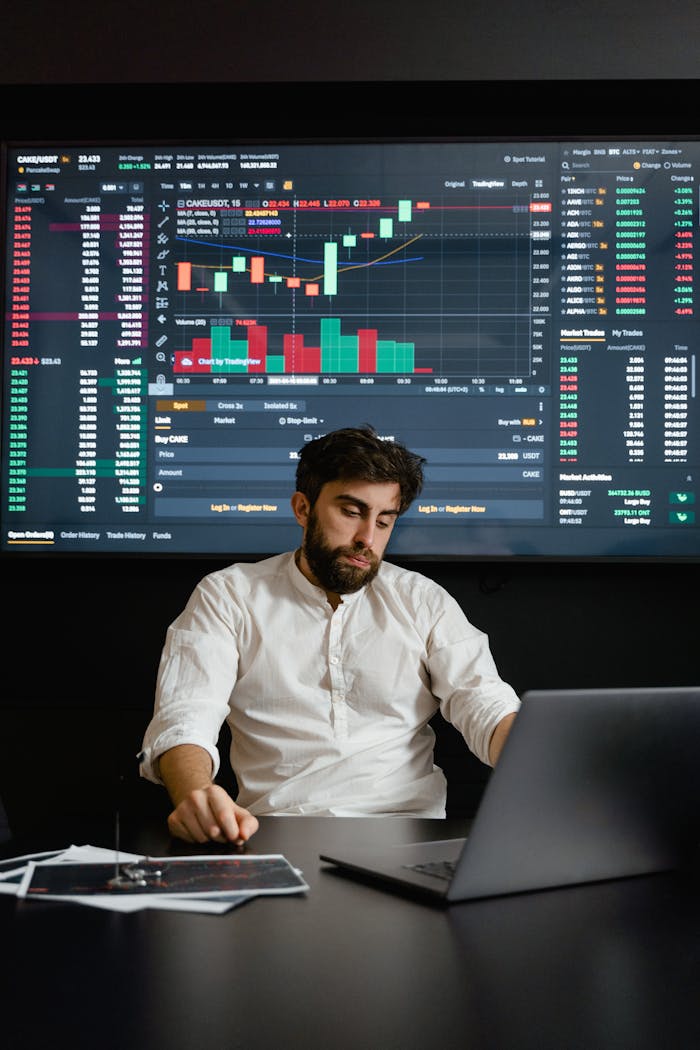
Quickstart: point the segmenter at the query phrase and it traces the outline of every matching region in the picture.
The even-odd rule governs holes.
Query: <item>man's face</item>
[[[400,488],[398,483],[378,483],[340,480],[325,484],[313,508],[300,493],[295,493],[297,518],[304,526],[301,568],[307,577],[326,590],[337,594],[352,593],[369,583],[376,575],[398,514]]]

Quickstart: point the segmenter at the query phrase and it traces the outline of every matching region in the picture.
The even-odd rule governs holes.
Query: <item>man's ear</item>
[[[309,499],[302,493],[296,490],[291,498],[291,506],[295,517],[299,525],[305,528],[307,524],[310,507]]]

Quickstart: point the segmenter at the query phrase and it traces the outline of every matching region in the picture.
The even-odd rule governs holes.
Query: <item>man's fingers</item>
[[[210,839],[209,829],[202,824],[196,811],[187,811],[182,804],[168,817],[168,824],[171,834],[190,843],[204,843]]]
[[[232,842],[246,841],[257,831],[259,824],[258,819],[244,809],[227,799],[228,804],[221,805],[218,801],[212,805],[212,812],[217,822],[219,831],[223,839]]]
[[[173,811],[167,818],[167,822],[169,831],[172,836],[183,840],[192,843],[196,841],[192,834],[179,816],[177,811]]]
[[[245,841],[249,838],[258,830],[259,822],[256,817],[247,811],[237,807],[237,818],[239,834],[240,839]]]
[[[239,816],[247,812],[238,807],[224,790],[214,785],[207,793],[207,799],[212,823],[210,825],[210,837],[218,841],[225,841],[236,842],[245,837],[242,833]]]
[[[203,843],[210,839],[218,830],[216,823],[210,814],[208,805],[202,806],[201,802],[190,797],[182,801],[168,817],[168,824],[171,834],[188,842]]]

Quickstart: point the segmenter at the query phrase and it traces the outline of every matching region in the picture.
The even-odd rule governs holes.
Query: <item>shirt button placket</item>
[[[342,661],[341,637],[342,631],[343,609],[341,605],[334,613],[331,621],[329,641],[329,670],[331,686],[331,710],[332,724],[334,735],[338,738],[347,737],[347,712],[345,682]]]

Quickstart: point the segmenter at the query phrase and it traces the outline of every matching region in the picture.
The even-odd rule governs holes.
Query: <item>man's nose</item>
[[[375,533],[376,523],[369,519],[361,519],[355,533],[355,543],[368,549],[372,547]]]

